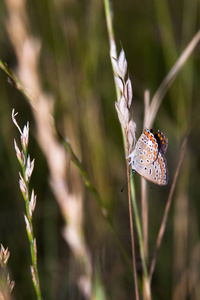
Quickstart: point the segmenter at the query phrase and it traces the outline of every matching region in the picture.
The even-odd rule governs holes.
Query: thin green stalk
[[[36,294],[38,300],[42,299],[40,287],[39,275],[38,272],[37,259],[36,238],[35,240],[32,219],[33,213],[35,209],[36,203],[36,198],[33,189],[31,195],[30,192],[29,184],[34,167],[34,160],[31,161],[28,153],[29,131],[29,125],[27,122],[27,126],[24,126],[23,133],[15,118],[17,114],[16,115],[13,109],[12,114],[12,118],[13,122],[18,129],[20,133],[21,142],[22,150],[20,150],[15,140],[14,141],[14,145],[17,157],[19,162],[22,169],[22,176],[20,172],[20,178],[19,183],[20,187],[25,203],[26,210],[26,214],[24,217],[26,225],[26,229],[29,241],[30,247],[31,256],[32,264],[31,269],[32,279]]]
[[[113,28],[112,23],[111,9],[109,0],[104,0],[104,4],[106,19],[108,34],[110,46],[110,54],[111,58],[113,55],[116,59],[117,55],[117,52],[115,44],[114,32]],[[117,98],[118,100],[120,96],[120,94],[119,89],[117,87],[115,83],[115,87]],[[123,136],[124,140],[124,145],[125,143],[125,135]],[[114,68],[113,70],[113,75],[114,73]]]
[[[134,213],[136,227],[138,236],[140,252],[141,259],[143,271],[145,279],[146,287],[150,287],[149,282],[149,277],[146,260],[145,257],[145,253],[143,239],[141,223],[140,218],[138,211],[136,199],[135,192],[135,187],[133,183],[133,180],[131,180],[131,187],[132,201],[132,205]],[[152,298],[147,298],[150,299]],[[149,291],[149,288],[148,289]],[[147,292],[148,294],[148,291]]]
[[[32,219],[30,215],[29,207],[31,199],[31,197],[29,191],[29,184],[25,179],[25,172],[26,164],[25,167],[21,170],[23,170],[23,177],[27,186],[28,198],[24,197],[26,209],[26,215],[28,219],[28,221],[30,225],[30,232],[29,232],[27,227],[27,234],[29,239],[31,256],[32,263],[34,268],[34,272],[35,274],[32,273],[32,279],[38,300],[41,300],[42,298],[41,294],[39,276],[37,262],[37,257],[35,252],[35,248],[34,241],[35,241],[34,234]]]
[[[136,200],[135,195],[135,191],[133,181],[131,181],[131,187],[132,203],[135,221],[139,239],[140,251],[142,263],[143,270],[145,278],[145,285],[146,283],[145,290],[146,288],[148,285],[149,286],[149,282],[148,274],[144,251],[144,246],[143,241],[141,224],[140,219],[137,208]],[[111,60],[114,55],[115,59],[117,56],[116,52],[116,48],[114,38],[114,33],[112,25],[111,10],[109,0],[104,0],[104,4],[106,17],[107,27],[110,45]],[[115,83],[117,98],[118,100],[120,94],[119,89],[117,86],[116,81]],[[125,147],[125,134],[123,129],[122,131],[124,143],[124,149]],[[147,295],[149,294],[149,291],[148,291],[146,291]],[[127,152],[126,149],[125,148],[125,153]],[[132,222],[132,220],[129,221]]]
[[[127,169],[128,187],[128,192],[129,210],[130,223],[131,239],[132,246],[133,262],[133,266],[134,278],[135,288],[136,300],[139,300],[139,298],[138,283],[137,276],[136,262],[135,255],[135,245],[134,238],[133,221],[133,214],[131,202],[131,195],[130,182],[130,178],[129,165],[127,161]]]
[[[142,264],[145,280],[145,293],[147,297],[147,299],[151,299],[150,287],[149,283],[149,279],[146,262],[145,255],[144,246],[143,241],[141,224],[140,219],[137,208],[136,200],[135,195],[135,191],[133,181],[131,181],[131,187],[132,203],[135,221],[139,239],[140,251]],[[115,44],[113,27],[112,26],[111,9],[110,5],[109,0],[104,0],[104,4],[106,17],[107,27],[110,45],[110,50],[111,62],[113,57],[117,59],[116,47]],[[122,128],[122,133],[123,137],[125,152],[127,156],[129,150],[125,147],[129,148],[128,147],[125,142],[126,141],[125,137],[125,133],[123,129]],[[119,86],[117,86],[117,82],[115,80],[115,85],[117,97],[118,100],[120,100],[120,95]],[[132,215],[130,212],[130,225],[132,229]],[[113,64],[112,65],[114,74],[116,73],[115,72]],[[133,252],[133,259],[135,259],[134,254]],[[131,125],[128,125],[128,129],[129,127]],[[137,296],[137,291],[136,293],[136,298]],[[131,209],[130,206],[129,204],[129,208]],[[123,111],[122,114],[120,115],[123,115]],[[134,238],[133,236],[132,239]],[[137,284],[136,287],[137,289]]]
[[[9,77],[9,83],[14,86],[20,91],[24,94],[24,96],[28,99],[30,103],[31,103],[34,107],[33,100],[30,95],[28,91],[22,84],[18,78],[12,71],[6,63],[3,63],[1,59],[0,60],[0,67]]]

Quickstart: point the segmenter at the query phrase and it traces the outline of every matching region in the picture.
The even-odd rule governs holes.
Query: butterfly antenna
[[[136,173],[134,172],[130,178],[126,183],[122,189],[121,189],[120,193],[122,193],[125,187],[127,186],[128,182],[130,182],[130,181],[134,175]]]

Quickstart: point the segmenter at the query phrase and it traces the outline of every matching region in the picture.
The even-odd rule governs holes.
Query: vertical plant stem
[[[132,208],[131,197],[130,180],[130,169],[128,161],[127,162],[127,171],[128,189],[128,194],[129,210],[130,228],[131,236],[132,254],[132,256],[133,270],[134,274],[135,290],[136,300],[139,300],[138,284],[137,275],[136,265],[135,250],[134,237],[133,220]]]
[[[129,209],[130,223],[131,238],[132,250],[132,255],[133,269],[134,275],[135,291],[136,299],[139,300],[138,283],[137,278],[137,274],[135,256],[134,234],[133,227],[133,219],[132,210],[131,199],[130,178],[129,164],[127,160],[127,168],[128,188]],[[112,24],[111,11],[109,0],[104,0],[105,13],[109,40],[110,46],[110,58],[114,57],[112,56],[117,57],[117,53],[114,38],[114,33]],[[124,145],[126,144],[126,146],[125,153],[128,153],[128,142],[126,139],[126,143],[125,142],[125,135],[123,129],[122,131]],[[119,99],[120,95],[119,89],[117,87],[115,83],[117,99]],[[113,72],[114,74],[114,69]]]
[[[25,198],[26,214],[27,218],[30,225],[31,230],[31,234],[29,235],[28,236],[30,245],[30,249],[31,257],[34,273],[35,276],[34,277],[32,272],[32,279],[35,290],[36,291],[37,299],[40,300],[42,299],[40,286],[40,282],[38,270],[37,259],[37,255],[35,247],[36,246],[34,241],[35,241],[34,235],[34,231],[33,226],[32,219],[30,215],[29,208],[30,198],[29,185],[27,181],[25,180],[27,188],[28,192],[28,198],[27,200],[24,196],[24,200]],[[25,173],[25,168],[23,171],[24,175]],[[27,157],[27,152],[26,155]],[[25,175],[24,178],[25,179]]]
[[[141,204],[142,222],[143,235],[144,243],[144,248],[146,261],[148,261],[148,202],[147,185],[146,181],[141,177]],[[150,94],[149,90],[145,90],[144,97],[144,122],[143,127],[146,127],[148,123],[149,110],[150,98]]]
[[[142,228],[143,232],[144,246],[145,258],[147,262],[148,260],[148,206],[147,189],[147,184],[144,178],[141,177],[141,202],[142,220]]]
[[[110,46],[110,55],[112,59],[112,56],[117,57],[117,52],[115,44],[114,36],[114,32],[112,24],[111,9],[109,0],[104,0],[104,6],[105,10],[106,20],[107,27],[109,40]],[[120,96],[120,94],[119,90],[116,85],[115,86],[117,98],[118,100]]]
[[[36,240],[34,234],[32,218],[36,203],[36,196],[34,196],[34,189],[30,195],[30,191],[29,184],[33,170],[34,166],[34,160],[30,161],[30,157],[28,153],[29,129],[28,122],[26,127],[24,125],[23,134],[15,118],[16,115],[13,108],[12,114],[12,118],[13,122],[18,129],[20,133],[22,151],[20,151],[15,140],[15,144],[14,142],[17,157],[19,162],[22,169],[22,176],[20,172],[20,179],[19,183],[20,187],[25,203],[26,210],[26,214],[24,217],[26,225],[26,229],[30,247],[31,258],[32,262],[31,269],[32,280],[38,300],[41,300],[42,298],[41,294],[39,276],[37,262],[37,257]]]
[[[146,262],[148,262],[148,199],[147,188],[147,184],[145,179],[141,177],[141,207],[142,227],[143,237],[144,249],[144,253]],[[144,122],[143,127],[147,126],[148,122],[149,111],[150,95],[149,90],[145,90],[144,97]],[[143,286],[145,286],[145,278],[143,275]]]
[[[131,189],[132,197],[132,203],[134,214],[136,226],[139,242],[140,253],[142,266],[144,277],[143,283],[144,285],[144,299],[146,299],[150,300],[151,298],[151,294],[149,278],[146,260],[145,257],[145,253],[143,240],[142,229],[140,221],[139,213],[138,212],[134,188],[133,181],[131,181],[131,185],[132,185]]]
[[[132,212],[132,207],[133,205],[133,211],[135,219],[137,232],[138,233],[140,250],[142,264],[144,276],[144,288],[145,292],[144,294],[144,298],[150,300],[151,298],[151,294],[148,275],[147,267],[146,263],[144,247],[140,219],[137,208],[136,200],[135,196],[134,187],[133,181],[129,182],[130,177],[129,172],[129,166],[127,162],[127,176],[128,180],[129,196],[129,212],[130,218],[131,234],[132,246],[133,256],[133,260],[134,260],[135,259],[134,244],[133,225],[132,221],[133,217]],[[104,4],[106,17],[107,27],[110,45],[110,51],[111,61],[113,57],[117,58],[116,48],[114,38],[113,28],[112,26],[111,9],[110,4],[108,0],[104,0]],[[128,143],[124,141],[127,140],[127,135],[125,140],[125,137],[124,131],[122,130],[124,145],[126,145],[125,153],[128,154]],[[116,83],[115,83],[117,98],[118,100],[120,95],[119,89],[116,85]],[[134,267],[135,271],[136,272],[135,262],[133,261],[133,269]],[[132,206],[131,204],[130,190],[131,190],[132,200]],[[137,287],[136,274],[135,275],[136,291]],[[137,296],[137,291],[136,292],[136,298]]]

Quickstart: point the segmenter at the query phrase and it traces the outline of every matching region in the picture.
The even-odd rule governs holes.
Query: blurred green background
[[[99,0],[81,1],[73,0],[59,1],[37,0],[27,2],[28,19],[31,25],[30,32],[42,42],[40,64],[39,68],[43,90],[55,98],[55,117],[57,126],[62,135],[68,137],[75,152],[82,162],[92,183],[99,192],[111,215],[117,233],[130,259],[130,263],[126,262],[107,224],[103,218],[96,200],[84,186],[77,168],[70,162],[71,173],[69,177],[69,183],[73,191],[81,190],[84,198],[84,224],[87,244],[91,254],[94,269],[98,272],[107,299],[134,299],[134,285],[132,271],[127,189],[120,195],[120,191],[126,181],[126,164],[120,127],[114,105],[116,98],[111,65],[109,55],[109,46],[103,2]],[[185,135],[188,134],[188,144],[174,194],[165,235],[158,258],[152,284],[153,299],[200,299],[200,241],[199,237],[200,221],[200,95],[200,46],[198,46],[183,68],[165,97],[159,110],[153,128],[162,130],[168,138],[169,143],[167,155],[170,182],[165,188],[148,183],[149,203],[149,255],[151,260],[157,235],[178,160],[180,147]],[[35,126],[29,105],[23,95],[8,83],[6,74],[0,69],[0,243],[9,248],[11,255],[8,265],[12,278],[16,283],[13,293],[14,299],[31,299],[35,297],[30,274],[30,255],[23,214],[25,210],[18,184],[18,175],[19,167],[13,146],[13,139],[19,140],[19,135],[11,120],[11,112],[13,107],[19,112],[18,119],[21,128],[29,119],[30,125],[30,137],[29,152],[35,160],[35,167],[31,182],[37,196],[37,204],[33,219],[38,248],[38,261],[43,299],[83,299],[76,285],[76,271],[71,253],[61,234],[63,219],[48,183],[48,169],[45,159],[35,139]],[[119,52],[123,45],[128,63],[128,71],[133,87],[134,98],[132,106],[132,115],[137,124],[137,138],[143,130],[144,90],[149,89],[152,96],[177,59],[200,27],[200,4],[198,0],[184,1],[147,0],[137,1],[112,1],[114,29]],[[5,62],[16,72],[17,66],[16,58],[6,30],[7,11],[4,1],[0,1],[0,59]],[[140,209],[140,177],[137,173],[134,178],[138,203]],[[138,245],[136,240],[137,269],[139,274],[141,269]]]

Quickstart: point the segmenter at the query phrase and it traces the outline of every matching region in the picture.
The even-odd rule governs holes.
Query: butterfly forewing
[[[149,130],[145,128],[137,143],[136,142],[136,146],[134,150],[135,162],[136,165],[146,165],[151,164],[157,159],[158,151],[158,144],[154,136]]]

